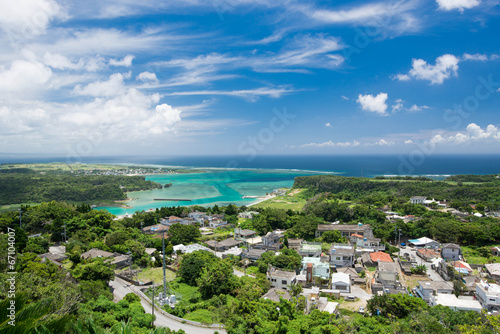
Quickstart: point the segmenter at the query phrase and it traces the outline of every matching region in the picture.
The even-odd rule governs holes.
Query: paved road
[[[416,249],[407,247],[408,248],[402,249],[401,250],[401,255],[402,257],[404,253],[408,253],[415,256],[417,264],[419,265],[423,264],[426,265],[427,269],[427,273],[429,277],[432,281],[440,282],[445,281],[438,273],[431,268],[432,263],[428,262],[417,256],[416,255]]]
[[[176,330],[183,329],[187,334],[212,334],[216,331],[222,334],[227,332],[223,329],[215,329],[200,327],[184,323],[178,321],[168,317],[159,312],[160,311],[155,310],[156,319],[155,322],[155,326],[169,327],[172,330]],[[113,293],[116,302],[123,299],[125,295],[129,293],[134,292],[131,288],[131,284],[115,276],[115,280],[110,282],[110,284],[114,289]],[[147,313],[151,313],[152,309],[152,305],[141,297],[141,303]]]

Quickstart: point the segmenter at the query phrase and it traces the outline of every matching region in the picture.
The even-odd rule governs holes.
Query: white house
[[[425,301],[428,302],[430,301],[430,296],[434,294],[453,294],[453,287],[450,283],[446,282],[428,281],[418,281],[418,285],[415,289],[417,295]]]
[[[443,259],[456,261],[460,260],[461,250],[460,246],[456,244],[450,243],[443,245],[441,255]]]
[[[297,281],[296,273],[293,271],[284,271],[276,269],[277,268],[271,267],[267,272],[266,278],[270,281],[272,287],[279,289],[283,289],[288,290],[293,283],[294,285]]]
[[[410,198],[410,203],[413,204],[421,204],[423,205],[426,199],[426,197],[422,196],[414,196]]]
[[[488,282],[481,282],[476,284],[476,296],[483,307],[489,311],[493,311],[500,310],[500,286],[496,284],[487,283]]]
[[[338,290],[342,292],[350,293],[351,291],[351,284],[350,275],[345,273],[339,272],[340,273],[336,273],[332,274],[331,284],[331,288],[334,290]]]
[[[438,242],[426,237],[424,237],[422,238],[409,240],[407,241],[411,244],[413,244],[418,248],[424,248],[422,247],[431,248],[436,248],[440,246],[440,245]]]
[[[447,306],[455,310],[474,311],[481,312],[482,308],[480,303],[476,300],[468,299],[464,297],[458,298],[453,294],[437,294],[435,295],[431,294],[429,302],[430,306],[434,306],[438,305]]]

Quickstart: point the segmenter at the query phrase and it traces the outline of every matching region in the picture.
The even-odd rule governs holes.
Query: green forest
[[[35,203],[54,201],[97,203],[108,202],[126,199],[126,192],[162,188],[162,185],[150,181],[146,181],[144,176],[97,175],[85,175],[77,176],[69,174],[45,175],[24,171],[19,173],[0,173],[0,205]]]

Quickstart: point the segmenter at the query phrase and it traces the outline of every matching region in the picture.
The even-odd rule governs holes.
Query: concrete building
[[[491,264],[485,264],[485,268],[492,278],[498,282],[500,282],[500,263],[493,263]]]
[[[350,242],[356,245],[356,252],[358,253],[367,252],[384,251],[386,247],[385,248],[385,244],[381,243],[381,239],[377,238],[368,238],[358,234],[354,234],[350,236]]]
[[[410,198],[410,203],[413,204],[419,204],[423,205],[426,199],[426,197],[422,196],[414,196]]]
[[[496,284],[488,283],[483,281],[476,284],[476,296],[483,307],[488,311],[495,311],[500,310],[500,286]]]
[[[440,305],[449,307],[455,310],[472,311],[481,312],[482,307],[479,301],[463,297],[458,299],[454,294],[439,294],[439,293],[435,295],[431,294],[429,300],[430,306]]]
[[[315,233],[315,237],[317,238],[321,237],[324,232],[329,231],[338,230],[341,234],[341,236],[345,237],[349,237],[354,234],[357,234],[367,238],[374,238],[373,232],[370,226],[359,223],[359,224],[355,225],[335,224],[320,224],[317,229]]]
[[[397,267],[396,269],[396,264],[393,262],[378,262],[378,281],[385,285],[395,285],[397,280],[398,274]]]
[[[418,281],[418,285],[415,289],[417,295],[425,301],[429,303],[430,301],[430,296],[434,294],[453,294],[453,287],[450,283],[446,282],[426,281]]]
[[[350,245],[344,244],[333,244],[330,250],[330,265],[333,267],[352,267],[354,264],[354,260],[355,256],[354,247]]]
[[[271,267],[267,272],[266,278],[268,279],[271,284],[271,287],[278,289],[283,289],[288,290],[293,283],[294,285],[297,281],[296,274],[294,271],[285,271],[279,270],[273,267]]]
[[[312,243],[304,242],[300,245],[298,253],[304,258],[305,257],[320,257],[322,252],[322,247],[321,243]]]
[[[350,276],[349,274],[338,272],[340,273],[336,273],[332,274],[331,283],[331,288],[334,290],[338,290],[342,292],[349,293],[351,292],[351,281]]]
[[[262,238],[263,247],[267,249],[278,250],[280,249],[280,238],[284,237],[283,236],[283,235],[277,233],[273,232],[269,232],[264,236]]]
[[[444,244],[442,247],[441,255],[443,259],[456,261],[460,260],[461,253],[461,249],[459,245],[451,243],[447,243],[449,244]]]
[[[247,229],[235,228],[234,231],[234,237],[236,240],[249,241],[254,238],[258,237],[257,232]]]
[[[301,274],[306,274],[306,281],[312,282],[314,277],[318,277],[323,279],[328,280],[330,276],[330,266],[328,262],[323,262],[320,257],[304,257],[302,260],[302,270]],[[307,272],[312,270],[310,277]],[[308,270],[309,266],[312,269]]]

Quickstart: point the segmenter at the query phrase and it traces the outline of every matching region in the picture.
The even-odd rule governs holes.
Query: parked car
[[[357,312],[361,313],[365,313],[365,311],[364,307],[360,306],[359,309],[359,311]]]
[[[405,243],[401,243],[400,246],[400,248],[404,249],[405,247],[406,249],[406,244]]]

